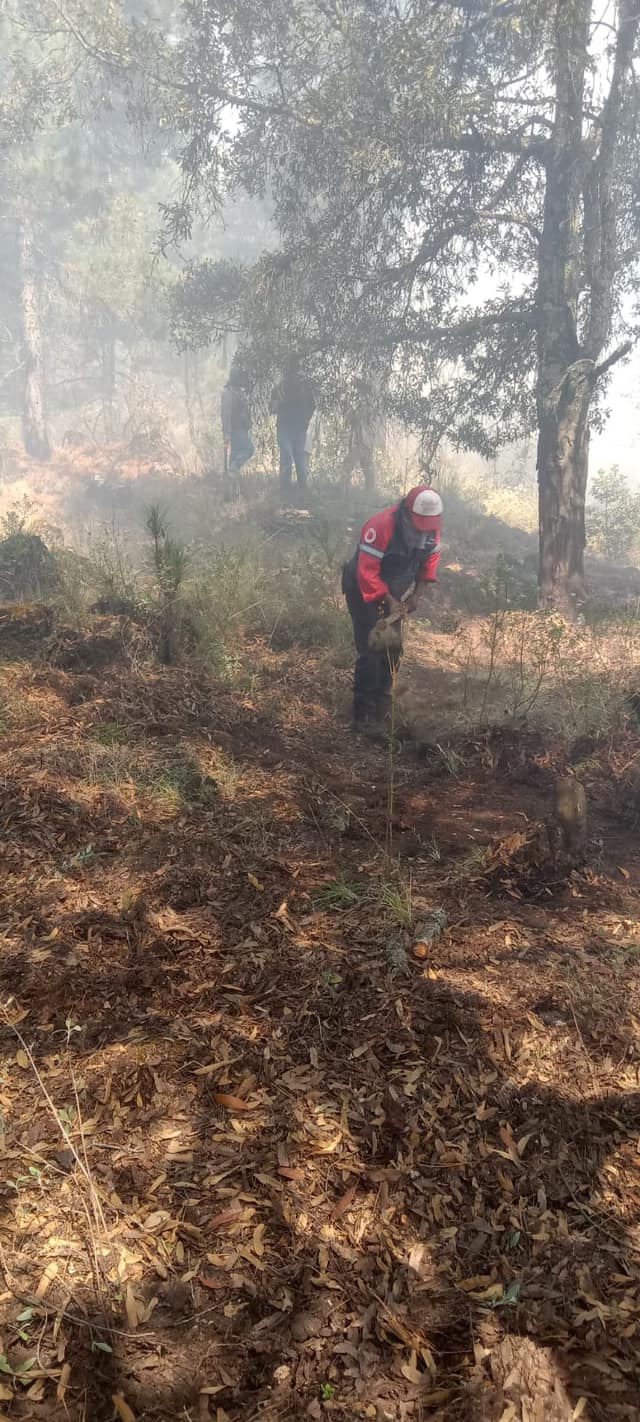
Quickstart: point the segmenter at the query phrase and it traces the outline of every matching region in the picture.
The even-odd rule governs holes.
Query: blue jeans
[[[292,482],[293,465],[295,467],[298,486],[305,487],[307,482],[309,460],[305,448],[306,434],[295,435],[279,430],[278,437],[280,456],[280,477],[283,487],[289,487]]]
[[[252,458],[255,452],[255,448],[248,432],[244,430],[233,432],[231,437],[230,446],[229,473],[237,473]]]

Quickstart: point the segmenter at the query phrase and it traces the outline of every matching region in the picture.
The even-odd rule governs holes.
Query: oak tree
[[[584,515],[590,428],[602,416],[608,372],[629,351],[639,331],[635,296],[640,240],[638,49],[640,9],[632,0],[468,0],[194,0],[186,6],[191,28],[178,56],[182,67],[181,159],[185,176],[185,203],[173,213],[186,229],[188,208],[234,187],[270,198],[280,242],[236,282],[229,271],[208,271],[206,311],[214,329],[235,321],[257,366],[293,348],[307,353],[323,380],[338,389],[352,369],[389,361],[388,408],[422,433],[427,463],[442,437],[485,453],[537,428],[540,523],[540,584],[543,601],[571,611],[583,589]]]

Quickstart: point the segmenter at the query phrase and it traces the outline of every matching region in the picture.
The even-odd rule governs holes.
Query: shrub
[[[573,736],[603,732],[623,723],[627,716],[627,696],[640,664],[640,621],[638,617],[592,627],[571,625],[555,614],[531,613],[501,608],[487,619],[460,628],[453,656],[462,677],[461,723],[468,726],[506,724],[513,726],[537,725]]]
[[[0,601],[30,602],[45,599],[55,593],[60,585],[60,576],[55,558],[39,535],[23,531],[15,531],[0,541]]]
[[[187,567],[187,555],[184,546],[169,536],[166,515],[159,505],[153,505],[148,513],[147,526],[152,545],[152,565],[157,599],[158,649],[159,659],[163,665],[174,665],[178,657],[180,635],[183,624],[183,609],[179,598]]]
[[[132,552],[126,536],[116,527],[115,520],[110,524],[104,524],[99,529],[90,531],[87,536],[88,563],[79,555],[75,562],[79,574],[86,568],[92,590],[102,598],[114,602],[120,602],[134,607],[138,604],[140,595],[137,575]]]
[[[254,541],[228,545],[199,560],[200,565],[187,590],[188,611],[198,643],[205,656],[219,668],[228,668],[229,654],[233,655],[234,634],[243,631],[266,639],[272,647],[282,650],[298,645],[307,648],[330,649],[333,658],[344,659],[350,646],[350,627],[340,591],[340,567],[344,555],[342,531],[335,541],[329,526],[324,525],[275,561],[274,544]]]
[[[640,494],[635,494],[630,490],[626,477],[616,465],[608,470],[600,470],[592,482],[587,512],[587,531],[589,546],[595,552],[615,560],[628,557],[637,538],[640,519]]]

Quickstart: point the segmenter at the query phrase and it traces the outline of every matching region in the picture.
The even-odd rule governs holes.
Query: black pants
[[[386,711],[393,684],[394,675],[402,655],[401,647],[373,652],[368,645],[369,634],[382,614],[379,604],[365,602],[358,588],[346,584],[345,591],[347,606],[352,620],[357,656],[354,674],[353,701],[353,715],[355,723],[368,719],[381,719]]]

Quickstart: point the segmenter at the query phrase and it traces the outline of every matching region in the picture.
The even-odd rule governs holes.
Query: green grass
[[[160,774],[148,781],[149,788],[155,797],[177,809],[183,806],[203,805],[217,798],[218,790],[217,782],[210,777],[203,775],[198,766],[193,762],[186,760],[165,768]]]
[[[400,927],[410,928],[413,921],[412,887],[411,880],[398,877],[380,880],[375,889],[374,894],[375,900],[381,909],[391,917]]]
[[[314,908],[323,911],[343,911],[356,906],[361,900],[363,891],[362,886],[348,881],[345,877],[341,877],[324,884],[314,898]]]
[[[90,733],[92,739],[106,747],[126,744],[131,738],[131,728],[115,721],[113,722],[106,722],[94,727]]]

